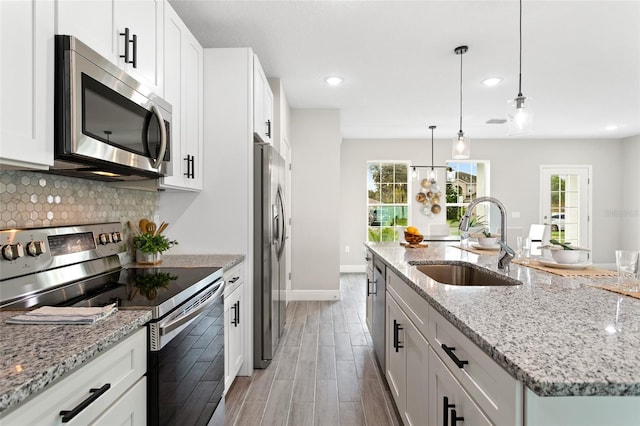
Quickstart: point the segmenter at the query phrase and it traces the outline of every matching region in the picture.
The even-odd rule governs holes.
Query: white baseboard
[[[365,273],[366,271],[366,264],[364,265],[340,265],[340,273]]]
[[[291,290],[288,292],[287,301],[320,301],[324,300],[328,301],[335,300],[340,300],[340,290]]]

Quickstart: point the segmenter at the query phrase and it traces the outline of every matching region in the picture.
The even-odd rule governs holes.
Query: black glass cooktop
[[[15,308],[32,308],[40,306],[104,306],[115,302],[119,308],[156,307],[165,304],[171,304],[176,305],[182,302],[181,294],[198,293],[203,285],[212,283],[222,275],[219,267],[175,268],[162,268],[135,268],[123,269],[57,288],[45,294],[37,295],[21,302],[21,306],[11,306]]]

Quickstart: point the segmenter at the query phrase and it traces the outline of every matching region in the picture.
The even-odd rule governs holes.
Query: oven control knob
[[[119,232],[113,232],[111,235],[112,241],[115,243],[121,242],[122,240],[122,234]]]
[[[18,244],[9,244],[2,247],[2,257],[7,260],[14,260],[25,255],[21,244],[17,243]]]
[[[27,253],[31,256],[36,257],[44,253],[46,250],[45,246],[43,241],[32,241],[27,244],[26,249]]]
[[[101,245],[106,245],[112,242],[111,235],[112,234],[106,233],[101,233],[103,234],[99,234],[99,241]]]

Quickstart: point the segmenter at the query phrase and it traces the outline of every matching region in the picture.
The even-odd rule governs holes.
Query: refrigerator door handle
[[[279,260],[283,254],[286,237],[287,239],[286,230],[285,205],[281,187],[279,184],[278,188],[276,197],[277,197],[276,201],[278,206],[279,214],[279,218],[281,221],[281,229],[279,223],[279,246],[277,252],[277,256]]]
[[[272,226],[273,230],[272,237],[272,243],[277,246],[279,244],[280,240],[280,230],[279,215],[278,208],[276,204],[272,204]]]

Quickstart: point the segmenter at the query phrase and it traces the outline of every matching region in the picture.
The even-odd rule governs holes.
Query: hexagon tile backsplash
[[[106,222],[119,222],[124,223],[130,220],[138,220],[143,217],[152,218],[158,211],[158,193],[154,192],[132,190],[113,187],[104,182],[53,175],[38,172],[16,171],[1,171],[0,176],[0,229],[67,225]]]

